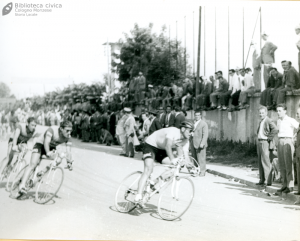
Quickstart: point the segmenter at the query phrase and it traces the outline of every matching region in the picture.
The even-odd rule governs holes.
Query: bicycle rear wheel
[[[136,206],[134,202],[135,195],[137,194],[138,184],[142,174],[142,172],[138,171],[131,174],[124,178],[117,191],[115,197],[115,206],[118,211],[123,213],[127,213],[133,210]]]
[[[39,182],[35,195],[35,202],[40,204],[44,204],[50,201],[56,195],[60,188],[63,182],[64,176],[64,172],[62,168],[60,167],[55,167],[44,174]]]
[[[177,177],[170,182],[166,188],[160,194],[158,204],[158,212],[161,218],[165,220],[171,221],[177,219],[183,215],[187,211],[191,204],[194,197],[194,185],[192,181],[187,177]]]
[[[16,176],[25,165],[25,161],[24,160],[20,160],[18,161],[14,164],[13,168],[8,177],[5,189],[6,189],[6,191],[10,192],[12,184]]]
[[[28,166],[29,165],[27,165],[23,167],[15,177],[11,185],[10,190],[10,197],[13,198],[17,198],[21,196],[19,193],[19,184],[21,183],[25,170]],[[27,183],[26,181],[25,187],[27,191],[32,187],[30,184],[31,180],[33,179],[34,171],[35,170],[31,170],[31,171],[28,178]]]

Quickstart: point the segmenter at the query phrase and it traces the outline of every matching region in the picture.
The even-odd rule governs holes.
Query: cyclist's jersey
[[[35,133],[35,131],[33,131],[31,132],[28,127],[25,123],[19,123],[18,125],[17,123],[16,129],[19,129],[20,130],[20,134],[17,141],[17,144],[23,143],[27,143],[28,140],[32,138]]]
[[[173,141],[172,148],[176,148],[176,146],[182,146],[184,152],[188,152],[189,150],[189,141],[188,139],[184,139],[179,129],[175,127],[168,127],[170,128],[165,128],[158,130],[153,133],[147,138],[145,142],[150,145],[159,149],[165,150],[165,143],[166,139],[170,139]]]
[[[61,144],[65,143],[68,145],[72,145],[71,140],[70,138],[65,138],[61,135],[60,134],[59,126],[51,126],[46,130],[44,135],[40,135],[36,141],[36,143],[44,144],[45,137],[47,136],[51,137],[50,146],[51,149],[56,149],[57,146]]]

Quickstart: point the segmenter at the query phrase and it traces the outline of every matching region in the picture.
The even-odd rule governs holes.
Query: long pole
[[[258,18],[260,15],[261,8],[260,8],[257,16],[255,25],[252,36],[252,41],[254,36],[254,35],[257,24]],[[247,62],[248,59],[251,46],[251,44],[249,47],[247,56],[245,64],[246,66]]]
[[[245,68],[244,57],[244,6],[243,8],[243,54],[242,67]]]
[[[170,37],[170,31],[171,29],[169,24],[169,81],[171,81],[171,60],[170,55],[171,57],[171,52]]]
[[[206,9],[204,6],[204,76],[206,76]]]
[[[261,6],[260,8],[260,50],[262,47],[262,40],[261,36],[262,32],[262,15]]]
[[[229,77],[230,61],[230,10],[228,6],[228,80],[229,82]]]
[[[110,70],[109,66],[110,68],[109,63],[109,48],[108,37],[107,40],[107,46],[106,44],[107,48],[107,57],[108,71],[108,77],[107,75],[108,81],[109,93],[109,97],[110,95],[111,90],[110,89],[111,85],[110,80],[111,82],[110,75]]]
[[[177,34],[177,20],[176,22],[176,75],[177,77],[177,73],[178,61],[178,49]]]
[[[195,76],[195,53],[194,38],[194,10],[193,12],[193,76]]]
[[[216,40],[217,38],[216,23],[216,6],[215,8],[215,73],[217,70],[217,44]]]
[[[184,18],[184,34],[185,44],[184,59],[184,64],[185,62],[184,67],[184,74],[186,78],[186,66],[187,68],[186,64],[187,66],[186,55],[186,15]]]
[[[196,97],[199,94],[200,88],[199,78],[200,74],[200,62],[201,40],[201,5],[199,8],[199,25],[198,42],[198,47],[197,64],[197,68],[196,85]]]

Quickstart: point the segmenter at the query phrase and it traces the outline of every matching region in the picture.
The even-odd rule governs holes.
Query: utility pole
[[[196,85],[196,97],[199,93],[200,87],[199,79],[200,75],[200,57],[201,51],[200,53],[201,49],[201,5],[199,8],[199,24],[198,41],[198,47],[197,64],[197,68]]]

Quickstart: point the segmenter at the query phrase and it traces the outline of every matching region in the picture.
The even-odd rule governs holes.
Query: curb
[[[258,190],[263,190],[263,188],[259,188],[255,183],[244,179],[235,177],[227,174],[216,171],[209,169],[207,169],[207,172],[211,174],[215,175],[228,179],[234,179],[234,181],[240,181],[238,182],[254,188]],[[282,193],[278,195],[281,196],[283,198],[287,200],[289,200],[295,203],[296,202],[300,202],[300,196],[289,193],[288,194]],[[266,186],[266,192],[274,194],[279,188],[277,188],[270,186]]]

